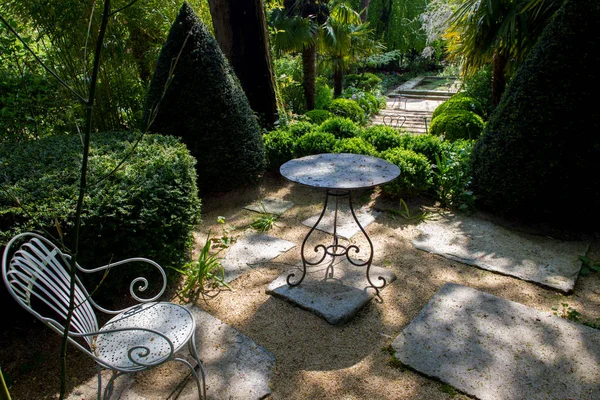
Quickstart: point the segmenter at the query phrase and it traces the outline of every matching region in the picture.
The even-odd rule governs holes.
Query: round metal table
[[[357,218],[352,203],[352,190],[371,188],[391,181],[399,176],[401,170],[395,165],[377,157],[355,154],[339,153],[337,154],[318,154],[288,161],[280,167],[280,172],[287,180],[307,186],[324,189],[326,193],[323,209],[316,222],[304,239],[301,248],[301,257],[303,265],[302,276],[297,280],[292,280],[296,274],[290,273],[287,278],[287,284],[291,286],[297,286],[304,280],[308,266],[318,265],[328,256],[335,258],[345,256],[352,265],[366,268],[366,276],[369,283],[375,290],[377,294],[386,284],[385,277],[378,277],[382,284],[376,285],[371,281],[370,270],[373,258],[373,243]],[[360,252],[359,247],[353,244],[347,245],[341,245],[337,234],[338,210],[339,199],[347,196],[350,211],[354,220],[367,240],[369,247],[368,259],[363,261],[352,258],[350,252],[355,254]],[[328,202],[330,197],[335,198],[335,203],[333,229],[333,242],[329,245],[320,244],[314,247],[314,253],[324,253],[315,260],[309,261],[306,257],[305,249],[307,241],[318,226],[327,210]]]

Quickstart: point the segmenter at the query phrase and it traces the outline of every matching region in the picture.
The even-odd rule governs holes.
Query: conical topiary
[[[484,206],[496,212],[579,228],[597,228],[596,218],[588,217],[597,213],[600,197],[600,181],[598,177],[598,164],[600,157],[600,110],[596,102],[600,92],[600,85],[597,74],[600,63],[600,3],[596,0],[567,0],[546,28],[530,55],[516,73],[497,108],[491,117],[472,155],[474,187]]]
[[[152,121],[149,131],[181,137],[197,160],[198,184],[201,192],[228,190],[256,179],[264,165],[264,153],[259,126],[238,80],[216,41],[188,4],[184,3],[170,31],[159,57],[146,100],[144,124]]]

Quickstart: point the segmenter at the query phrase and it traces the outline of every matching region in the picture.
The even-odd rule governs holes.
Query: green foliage
[[[320,131],[313,131],[315,132],[310,132],[297,139],[296,146],[296,156],[300,157],[317,154],[326,153],[331,153],[337,141],[336,137],[332,133]]]
[[[363,130],[361,137],[366,141],[374,146],[379,152],[396,147],[403,147],[401,139],[396,129],[387,126],[379,125],[373,125]]]
[[[400,135],[401,147],[408,149],[425,156],[432,165],[435,161],[437,156],[441,154],[443,147],[443,143],[438,136],[430,134],[417,135],[407,134]]]
[[[474,98],[481,104],[484,114],[482,117],[491,115],[494,108],[492,98],[492,69],[490,65],[487,65],[477,71],[472,75],[464,79],[461,88],[461,93],[468,97]]]
[[[217,258],[218,252],[215,254],[210,254],[211,241],[210,232],[207,239],[196,261],[187,263],[181,268],[173,268],[183,276],[184,280],[183,286],[178,293],[181,298],[188,301],[193,301],[197,300],[200,294],[204,294],[207,290],[207,287],[213,288],[224,287],[231,288],[225,281],[224,270],[219,258]]]
[[[290,124],[287,129],[293,137],[299,137],[309,132],[317,129],[317,126],[312,123],[305,121],[297,121],[297,122]]]
[[[403,53],[399,50],[393,50],[391,51],[372,55],[366,58],[365,61],[366,67],[375,70],[397,70],[400,66],[400,61]]]
[[[360,131],[360,127],[348,118],[337,117],[333,117],[325,121],[320,125],[319,130],[323,132],[327,132],[333,134],[337,138],[349,138],[354,137],[358,135]]]
[[[593,263],[591,259],[585,256],[579,256],[579,258],[583,265],[582,266],[580,273],[582,276],[586,276],[590,274],[590,272],[600,272],[600,262]]]
[[[362,109],[355,100],[347,99],[343,98],[339,98],[334,100],[326,106],[326,109],[334,114],[334,115],[342,117],[347,118],[358,124],[362,124],[366,122],[365,115]]]
[[[217,42],[186,2],[184,3],[161,52],[146,100],[145,121],[152,121],[153,111],[159,107],[150,129],[154,132],[181,137],[197,160],[198,184],[202,192],[229,190],[256,180],[263,167],[264,153],[259,127],[245,95],[229,63],[221,51]],[[177,59],[174,76],[171,69]]]
[[[429,130],[430,134],[437,136],[444,136],[446,140],[452,141],[460,139],[477,139],[482,133],[484,126],[484,122],[480,116],[470,111],[460,110],[450,111],[437,115],[431,122],[430,128]]]
[[[260,232],[266,232],[272,229],[276,225],[275,223],[279,216],[269,213],[263,212],[253,219],[252,223],[250,225],[252,228]]]
[[[283,55],[274,59],[274,67],[276,84],[279,98],[285,108],[292,111],[293,113],[300,114],[306,111],[306,103],[302,83],[302,65],[300,56]]]
[[[308,111],[305,115],[309,118],[311,123],[317,124],[321,124],[326,120],[333,117],[332,113],[326,110],[315,109],[315,110]]]
[[[354,137],[350,138],[346,138],[338,140],[333,149],[333,153],[346,153],[361,154],[373,156],[377,155],[377,151],[373,145],[367,142],[363,139],[359,137]]]
[[[315,109],[320,110],[325,109],[327,105],[333,101],[333,91],[327,84],[324,78],[320,77],[316,79],[315,88]]]
[[[478,100],[474,98],[462,95],[456,95],[448,100],[440,104],[434,111],[432,115],[432,119],[443,113],[453,111],[464,110],[473,112],[483,118],[485,114],[481,105]]]
[[[349,87],[343,91],[342,96],[349,99],[354,100],[361,108],[365,116],[370,116],[374,114],[378,113],[381,107],[381,103],[380,98],[385,105],[385,97],[381,96],[377,97],[375,94],[351,87]]]
[[[512,79],[500,103],[492,115],[473,152],[473,180],[474,188],[482,201],[480,205],[497,212],[530,220],[541,221],[583,230],[599,228],[595,218],[587,218],[596,214],[600,206],[600,181],[595,175],[600,157],[600,108],[592,107],[582,113],[582,104],[596,104],[596,67],[600,62],[600,52],[588,51],[600,42],[600,29],[596,29],[600,16],[600,3],[590,0],[573,1],[567,0],[543,33],[534,49]],[[582,218],[574,218],[572,213],[564,210],[575,210]]]
[[[466,212],[473,210],[476,197],[470,187],[471,181],[471,171],[470,158],[474,142],[465,140],[460,140],[453,142],[444,142],[443,148],[439,155],[435,154],[435,163],[433,171],[434,175],[434,186],[436,198],[444,208],[446,206],[451,206]]]
[[[88,175],[88,188],[80,235],[81,264],[91,267],[134,256],[142,256],[153,259],[165,267],[181,265],[192,242],[193,231],[200,218],[200,200],[198,199],[194,166],[195,161],[183,144],[175,138],[156,135],[145,135],[133,153],[117,171],[103,180],[131,150],[136,139],[136,134],[128,132],[94,134],[91,141]],[[0,162],[5,180],[0,197],[0,240],[4,243],[19,232],[45,229],[55,235],[55,221],[61,228],[67,243],[71,243],[75,218],[81,156],[81,142],[78,136],[53,136],[16,145],[7,143],[0,144]]]
[[[278,170],[282,164],[294,158],[295,148],[295,142],[296,140],[289,131],[283,130],[274,130],[263,136],[266,161],[267,170]]]
[[[356,88],[366,92],[374,90],[382,81],[378,76],[372,73],[365,73],[361,74],[347,74],[345,77],[345,82],[346,86],[352,86]]]
[[[430,164],[425,156],[414,152],[414,151],[401,148],[393,148],[380,153],[382,158],[396,165],[400,168],[400,176],[394,181],[383,186],[384,192],[396,196],[415,196],[425,191],[431,187],[432,181]]]
[[[393,209],[387,209],[386,211],[390,212],[393,215],[397,215],[401,217],[407,221],[420,221],[424,220],[428,218],[428,214],[426,212],[422,212],[415,214],[411,212],[409,208],[404,199],[400,198],[399,201],[399,210]],[[393,217],[392,215],[392,219],[396,219]]]
[[[592,320],[584,318],[581,313],[567,303],[561,303],[562,308],[552,307],[552,309],[554,312],[553,314],[567,320],[582,324],[590,327],[596,329],[600,329],[600,318],[595,319],[597,320]]]
[[[421,28],[420,15],[426,10],[427,0],[403,1],[377,0],[371,0],[369,5],[368,14],[368,19],[371,28],[375,29],[375,36],[382,39],[390,50],[396,49],[403,53],[413,50],[420,53],[426,45],[426,34]]]

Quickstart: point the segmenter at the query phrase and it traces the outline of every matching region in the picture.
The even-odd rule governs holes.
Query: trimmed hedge
[[[157,107],[158,111],[150,130],[161,134],[181,137],[197,160],[198,184],[201,190],[206,192],[232,189],[256,180],[263,167],[264,155],[262,138],[257,121],[237,78],[214,38],[188,4],[184,3],[170,31],[166,42],[162,48],[147,96],[144,121],[146,125],[151,118],[151,110]],[[177,59],[174,75],[170,76],[173,62]],[[167,81],[169,83],[163,98],[163,92]]]
[[[311,131],[317,130],[317,126],[309,122],[303,121],[298,121],[288,126],[287,129],[292,136],[297,138]]]
[[[474,149],[472,156],[474,187],[481,200],[480,205],[497,212],[554,224],[568,225],[580,229],[598,229],[596,214],[600,206],[600,180],[597,175],[600,152],[600,108],[596,107],[598,88],[597,67],[600,63],[600,52],[596,51],[600,42],[600,3],[595,0],[567,0],[545,29],[536,45],[526,60],[516,72]]]
[[[392,182],[383,186],[384,192],[394,196],[415,196],[429,189],[432,184],[432,174],[429,162],[425,156],[414,152],[414,151],[401,148],[393,148],[380,153],[382,158],[396,165],[400,168],[400,176]]]
[[[364,129],[360,136],[366,141],[375,147],[377,151],[384,151],[391,148],[402,146],[402,140],[396,129],[387,126],[379,125],[375,125]]]
[[[338,117],[334,117],[327,120],[320,125],[319,130],[323,132],[327,132],[333,134],[337,138],[348,138],[357,136],[361,132],[360,127],[355,124],[354,122],[347,118]]]
[[[312,110],[305,113],[306,117],[308,117],[312,123],[316,124],[320,124],[324,122],[326,120],[334,116],[333,115],[332,113],[326,110],[322,110],[314,109],[316,110]]]
[[[436,154],[439,158],[443,150],[444,145],[440,138],[431,134],[416,135],[408,134],[404,134],[400,136],[401,147],[417,152],[415,153],[423,154],[429,161],[433,165],[436,161]]]
[[[358,103],[350,99],[341,98],[337,98],[328,104],[325,109],[337,116],[347,118],[358,124],[363,124],[365,121],[365,115],[363,110],[358,104]]]
[[[267,170],[278,170],[282,164],[294,158],[296,145],[295,143],[296,139],[290,132],[283,130],[274,130],[263,136]]]
[[[483,118],[485,115],[483,108],[478,100],[474,98],[459,94],[452,97],[446,101],[440,104],[434,111],[432,115],[432,119],[446,112],[462,110],[469,111],[473,112]]]
[[[193,241],[192,233],[200,220],[200,201],[197,194],[195,161],[186,148],[177,138],[158,135],[145,135],[134,152],[116,172],[98,184],[93,184],[112,171],[131,149],[137,137],[130,131],[92,134],[88,175],[89,190],[86,196],[80,236],[80,263],[89,268],[122,259],[137,256],[153,259],[164,267],[181,266]],[[18,144],[0,143],[0,158],[8,192],[17,197],[29,214],[25,213],[5,191],[0,192],[0,240],[4,245],[13,236],[24,231],[45,229],[56,234],[55,217],[64,233],[66,245],[71,245],[78,192],[82,148],[79,136],[53,136]]]
[[[484,126],[484,122],[480,116],[470,111],[460,110],[450,111],[441,114],[431,120],[430,130],[430,134],[436,136],[444,136],[446,140],[452,141],[460,139],[477,139],[482,133]]]
[[[319,131],[314,131],[306,134],[297,139],[296,144],[296,157],[300,157],[317,154],[326,153],[330,153],[333,149],[337,141],[336,137],[331,133]]]
[[[346,138],[336,141],[338,142],[334,145],[333,152],[336,153],[347,153],[360,154],[374,156],[378,153],[374,146],[363,139],[359,137],[354,137],[350,138]]]

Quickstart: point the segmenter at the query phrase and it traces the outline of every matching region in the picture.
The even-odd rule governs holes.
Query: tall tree
[[[269,125],[275,123],[277,108],[269,42],[263,0],[209,0],[215,36],[223,52],[228,59],[241,83],[252,109],[260,115],[261,119]]]
[[[551,17],[562,3],[562,0],[492,0],[487,1],[475,0],[466,0],[452,15],[449,28],[446,34],[448,41],[448,49],[452,58],[463,60],[463,73],[468,76],[485,65],[492,63],[493,75],[492,81],[493,103],[497,105],[506,85],[506,77],[513,72],[524,59],[536,42],[543,29]]]

